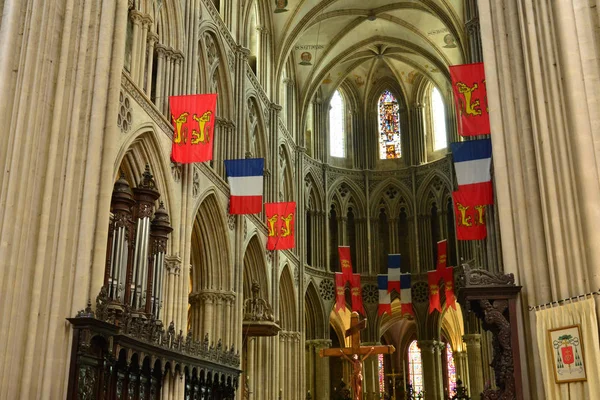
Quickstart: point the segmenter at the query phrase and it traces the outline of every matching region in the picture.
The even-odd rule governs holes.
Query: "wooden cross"
[[[404,377],[402,373],[396,373],[395,374],[394,369],[392,366],[392,373],[390,373],[386,374],[387,377],[391,377],[392,383],[392,400],[396,400],[396,378]]]
[[[320,350],[320,357],[342,357],[353,363],[353,374],[352,379],[353,395],[355,400],[362,399],[362,382],[363,378],[362,371],[362,361],[373,354],[390,354],[395,351],[395,347],[391,345],[365,346],[360,346],[360,331],[366,328],[366,319],[359,321],[359,316],[357,312],[352,312],[351,317],[351,326],[345,333],[345,337],[351,337],[351,346],[342,348],[329,348]]]

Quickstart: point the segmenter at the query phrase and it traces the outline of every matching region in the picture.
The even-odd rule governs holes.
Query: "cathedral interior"
[[[0,399],[326,400],[351,399],[352,365],[340,357],[320,357],[321,350],[350,347],[351,290],[345,289],[346,308],[336,309],[335,272],[341,272],[337,246],[349,246],[354,272],[360,274],[367,326],[360,333],[361,346],[394,346],[396,352],[364,358],[362,399],[583,399],[600,397],[597,291],[600,285],[600,10],[595,0],[176,0],[0,0],[0,119],[5,127],[0,139]],[[457,188],[450,143],[466,140],[458,134],[449,66],[484,62],[493,152],[494,204],[486,207],[487,238],[467,241],[457,239],[452,193]],[[230,192],[223,160],[264,157],[264,202],[296,202],[295,247],[287,250],[268,251],[265,213],[235,216],[227,212]],[[186,164],[171,161],[173,126],[169,96],[218,93],[212,161]],[[401,312],[400,298],[392,297],[391,314],[378,315],[377,275],[388,273],[387,254],[402,254],[401,271],[412,275],[413,317]],[[550,332],[576,325],[584,351],[585,377],[569,381],[556,375]],[[443,311],[430,313],[427,271],[435,269],[438,240],[448,240],[448,265],[455,267],[456,308],[449,307],[441,294]]]

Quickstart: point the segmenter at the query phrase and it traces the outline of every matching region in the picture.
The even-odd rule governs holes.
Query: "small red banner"
[[[443,277],[445,284],[444,288],[445,290],[446,303],[446,307],[451,307],[456,310],[456,299],[454,291],[453,271],[453,267],[447,267],[443,273]]]
[[[336,298],[336,304],[335,311],[339,311],[341,309],[345,309],[345,281],[343,278],[342,273],[335,273]]]
[[[428,279],[430,296],[429,313],[431,313],[437,309],[441,314],[442,310],[440,301],[439,288],[439,276],[438,271],[428,271]]]
[[[485,205],[479,204],[474,204],[468,194],[460,190],[453,193],[453,197],[455,209],[457,238],[460,240],[483,240],[487,235],[487,231],[485,219]]]
[[[475,63],[460,65],[450,66],[449,70],[451,78],[457,116],[458,129],[458,133],[463,136],[472,136],[490,133],[490,127],[489,116],[485,83],[484,63]]]
[[[366,314],[363,304],[362,295],[361,283],[360,278],[360,274],[353,274],[352,276],[351,287],[352,311],[355,311],[365,316]]]
[[[281,250],[294,248],[295,244],[295,237],[294,233],[295,227],[295,214],[296,202],[281,202],[279,203],[265,203],[265,210],[267,221],[268,234],[267,247],[268,250]]]
[[[447,240],[437,241],[437,268],[436,268],[438,272],[443,271],[444,271],[447,265]]]
[[[345,282],[352,283],[352,277],[353,273],[352,272],[351,251],[349,246],[338,246],[338,250],[341,268],[343,278]]]
[[[216,108],[217,94],[199,94],[197,95],[173,96],[169,97],[171,114],[174,126],[174,130],[171,159],[175,162],[184,163],[189,163],[202,162],[212,160],[213,155],[214,127],[216,116]]]

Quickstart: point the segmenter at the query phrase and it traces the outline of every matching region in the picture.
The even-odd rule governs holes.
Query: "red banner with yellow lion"
[[[295,237],[294,233],[295,227],[295,220],[296,202],[280,202],[278,203],[265,203],[265,209],[268,233],[267,246],[267,250],[280,250],[295,248]]]
[[[174,132],[172,146],[172,153],[171,157],[172,161],[182,163],[189,163],[202,162],[212,160],[213,156],[214,127],[216,116],[216,108],[217,94],[198,94],[196,95],[172,96],[169,98],[171,115],[174,127]]]
[[[451,78],[457,116],[458,133],[463,136],[472,136],[490,133],[490,127],[485,80],[484,65],[482,63],[449,66],[449,70]]]

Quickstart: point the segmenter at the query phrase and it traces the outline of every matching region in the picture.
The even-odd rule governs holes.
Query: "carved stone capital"
[[[144,21],[146,18],[146,14],[143,13],[136,10],[131,10],[130,13],[130,17],[132,21],[135,25],[140,25],[145,22]]]
[[[159,39],[158,35],[155,33],[151,31],[149,31],[147,35],[147,43],[151,45],[153,45],[157,43]]]
[[[241,46],[237,46],[236,51],[236,52],[241,59],[246,60],[250,54],[250,50],[240,45]]]
[[[467,345],[468,347],[473,346],[481,347],[481,334],[466,334],[464,335],[463,336],[463,340]]]
[[[420,340],[416,343],[422,352],[428,352],[433,354],[435,352],[437,345],[438,342],[435,340]]]
[[[166,268],[168,274],[178,275],[180,274],[182,261],[180,257],[178,256],[173,256],[167,255],[165,258],[165,270]]]

